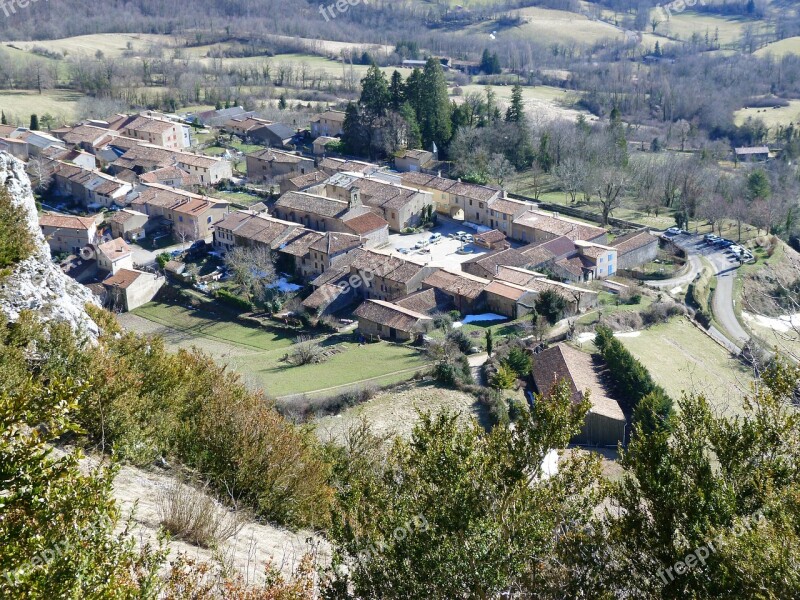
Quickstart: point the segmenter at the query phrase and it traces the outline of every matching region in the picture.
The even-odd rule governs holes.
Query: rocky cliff
[[[89,290],[64,274],[51,260],[49,247],[39,227],[36,207],[29,179],[25,171],[23,163],[6,153],[0,153],[0,185],[6,186],[14,204],[24,212],[35,248],[31,256],[18,264],[11,275],[0,283],[0,312],[12,321],[18,320],[21,310],[32,310],[43,320],[59,320],[67,322],[76,330],[92,338],[96,337],[98,330],[97,326],[88,315],[85,308],[86,303],[97,303]]]

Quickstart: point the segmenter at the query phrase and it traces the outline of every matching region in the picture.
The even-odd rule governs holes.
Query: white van
[[[442,236],[440,233],[434,233],[430,236],[429,241],[429,243],[437,243],[441,240]]]

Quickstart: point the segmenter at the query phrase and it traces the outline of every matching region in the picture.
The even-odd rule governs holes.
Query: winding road
[[[721,331],[712,325],[709,332],[713,337],[737,353],[750,337],[738,320],[735,311],[734,284],[739,263],[717,248],[704,244],[701,235],[681,235],[673,238],[673,242],[687,253],[690,266],[687,272],[677,277],[665,280],[653,280],[644,282],[649,286],[661,289],[672,289],[692,282],[697,275],[703,268],[703,259],[706,259],[713,269],[718,282],[712,300],[712,309],[715,320],[725,331]]]

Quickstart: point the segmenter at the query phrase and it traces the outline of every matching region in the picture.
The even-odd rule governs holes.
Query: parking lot
[[[417,263],[459,270],[462,262],[485,253],[489,250],[473,244],[465,244],[464,248],[467,252],[462,254],[458,252],[462,247],[462,243],[447,236],[462,231],[473,235],[477,232],[460,221],[455,221],[440,215],[436,227],[421,233],[408,235],[396,234],[390,235],[391,251],[392,255],[412,260]],[[415,245],[422,240],[429,240],[434,233],[441,233],[441,239],[423,249],[415,249]]]
[[[708,257],[713,258],[718,267],[722,268],[726,260],[731,265],[740,265],[740,256],[743,262],[748,262],[754,258],[750,251],[730,240],[726,240],[717,236],[710,237],[673,229],[664,233],[663,237],[669,240],[686,251]]]

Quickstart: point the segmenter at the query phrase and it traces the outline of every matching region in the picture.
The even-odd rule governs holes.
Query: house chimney
[[[437,175],[437,177],[441,178],[442,176],[442,171],[440,170],[438,170]]]

